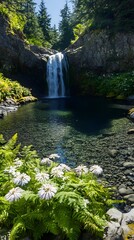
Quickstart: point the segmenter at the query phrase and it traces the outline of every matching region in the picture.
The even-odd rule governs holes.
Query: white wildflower
[[[24,190],[18,187],[11,189],[5,196],[6,199],[11,202],[16,201],[22,197],[22,192],[23,194]]]
[[[96,175],[101,175],[103,173],[103,169],[98,165],[94,165],[92,166],[91,166],[89,170],[90,170],[90,172],[94,173]]]
[[[39,168],[34,168],[34,170],[37,174],[38,173],[40,172],[39,169]]]
[[[45,199],[48,200],[52,198],[55,194],[57,192],[57,188],[51,184],[45,184],[39,189],[38,194],[41,199]]]
[[[14,175],[16,171],[16,166],[10,166],[10,168],[9,169],[5,169],[4,172],[4,173],[8,173]]]
[[[84,174],[88,173],[88,168],[87,167],[83,165],[79,165],[78,167],[73,170],[80,176],[84,173],[86,173]]]
[[[54,159],[59,158],[61,157],[57,154],[52,154],[48,157],[51,159]]]
[[[64,173],[60,168],[56,167],[55,167],[53,168],[52,168],[51,172],[52,176],[62,178],[64,174]]]
[[[19,167],[23,165],[23,163],[20,159],[19,161],[19,158],[16,158],[14,161],[14,165],[15,163],[16,167]]]
[[[62,163],[57,167],[63,171],[70,171],[72,169],[70,167],[65,164],[62,164]]]
[[[87,207],[88,203],[89,205],[89,200],[88,199],[84,199],[84,207]]]
[[[49,174],[45,173],[37,173],[35,178],[36,178],[37,181],[42,182],[49,179]]]
[[[31,176],[26,175],[28,174],[23,173],[19,175],[15,178],[14,179],[14,183],[19,185],[22,186],[23,186],[29,182],[31,178],[29,177]]]
[[[14,178],[20,175],[21,173],[17,171],[18,172],[15,172],[12,174]]]
[[[45,165],[50,166],[52,162],[49,158],[43,158],[40,163],[42,164],[40,165]]]

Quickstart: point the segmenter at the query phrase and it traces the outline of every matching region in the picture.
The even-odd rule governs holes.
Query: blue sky
[[[66,2],[66,0],[44,0],[46,8],[47,8],[47,11],[51,18],[51,21],[52,27],[55,23],[56,25],[57,29],[58,28],[58,24],[61,19],[60,16],[60,10],[63,9]],[[41,0],[34,0],[36,4],[37,3],[39,5]],[[68,0],[68,5],[70,6],[69,2]]]

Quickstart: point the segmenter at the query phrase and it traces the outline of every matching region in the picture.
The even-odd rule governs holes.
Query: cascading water
[[[60,52],[59,52],[55,54],[50,56],[49,57],[47,64],[47,74],[48,92],[48,97],[53,98],[65,97],[66,93],[64,78],[67,72],[67,62],[65,56]]]

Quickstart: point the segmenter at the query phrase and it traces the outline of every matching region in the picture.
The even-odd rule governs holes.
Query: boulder
[[[107,213],[109,215],[110,219],[110,220],[107,225],[106,232],[105,230],[104,238],[102,239],[109,240],[121,240],[128,239],[129,236],[129,239],[134,239],[134,208],[132,208],[130,212],[126,213],[122,213],[118,210],[115,208],[111,208],[113,209],[109,209]]]

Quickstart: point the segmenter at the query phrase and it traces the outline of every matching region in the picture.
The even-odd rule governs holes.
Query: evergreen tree
[[[134,31],[134,17],[133,19],[134,13],[134,4],[133,0],[81,0],[72,0],[73,6],[74,6],[73,19],[74,24],[76,25],[79,23],[85,23],[89,21],[89,19],[92,20],[92,28],[107,29],[109,29],[113,31]]]
[[[60,46],[61,50],[62,50],[69,46],[70,43],[73,38],[73,32],[70,19],[71,19],[71,15],[70,10],[68,6],[67,1],[64,7],[61,11],[61,17],[62,19],[59,25],[60,37]]]
[[[47,10],[45,6],[44,0],[41,0],[40,6],[39,9],[38,17],[39,25],[40,26],[42,30],[46,41],[50,41],[50,37],[51,23],[51,19],[49,15],[47,14]]]
[[[59,33],[56,27],[56,25],[54,25],[51,29],[50,33],[50,37],[51,41],[50,40],[53,49],[55,49],[59,50]]]
[[[39,25],[37,16],[35,12],[35,7],[36,5],[34,1],[32,0],[26,0],[25,9],[26,23],[24,30],[24,32],[26,35],[29,41],[29,43],[33,44],[42,45],[44,41],[44,38],[42,30]]]

